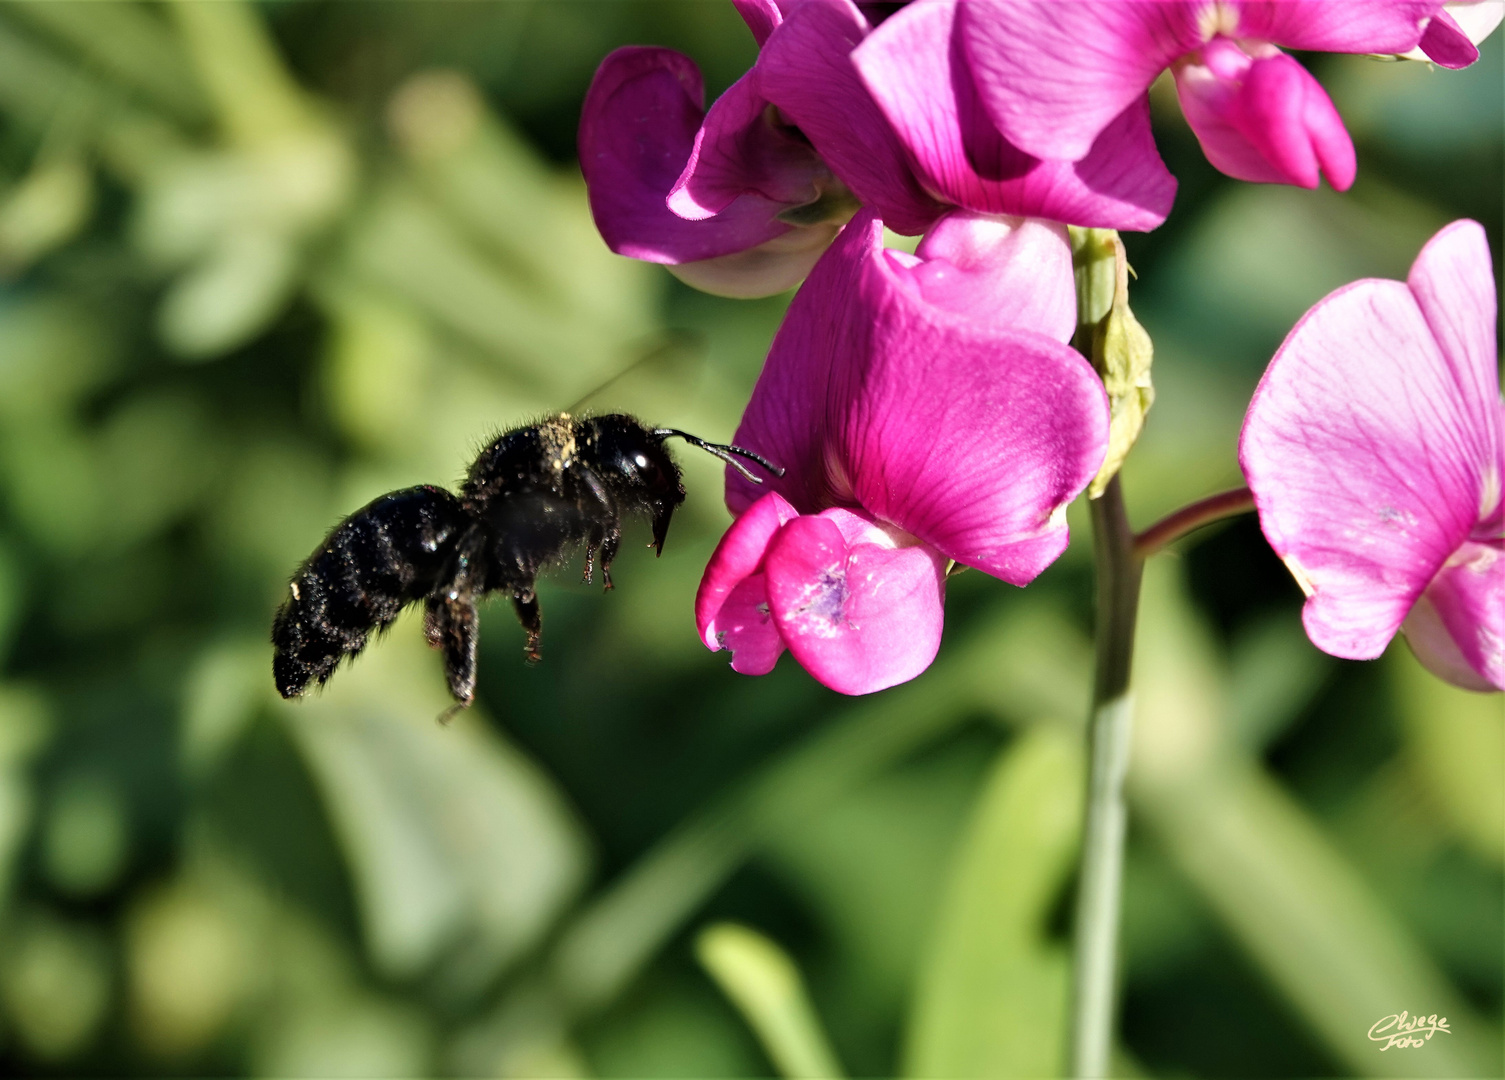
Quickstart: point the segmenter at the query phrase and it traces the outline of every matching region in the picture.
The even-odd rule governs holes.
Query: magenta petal
[[[1046,161],[1025,153],[1001,138],[983,109],[955,33],[956,0],[922,0],[891,17],[855,51],[852,58],[870,91],[906,148],[924,187],[947,201],[971,210],[1047,218],[1083,226],[1149,230],[1162,223],[1172,204],[1176,185],[1156,151],[1149,123],[1147,100],[1141,95],[1107,125],[1081,161]]]
[[[1451,683],[1474,691],[1505,690],[1505,545],[1498,538],[1489,543],[1467,542],[1451,557],[1420,598],[1403,625],[1405,636],[1418,658],[1433,673]]]
[[[766,576],[761,572],[742,580],[730,594],[718,615],[714,648],[730,650],[732,657],[729,665],[740,674],[755,676],[768,674],[773,670],[786,645],[772,617],[766,587]]]
[[[764,44],[773,31],[782,21],[783,15],[779,4],[772,0],[732,0],[733,5],[745,22],[760,47]]]
[[[688,160],[668,196],[668,208],[683,218],[702,221],[723,211],[741,196],[752,194],[787,208],[812,202],[819,196],[821,182],[829,183],[829,172],[810,146],[774,119],[768,100],[759,93],[756,70],[734,83],[712,106],[695,137]]]
[[[1499,423],[1481,432],[1478,380],[1462,379],[1440,346],[1412,290],[1398,282],[1367,280],[1342,288],[1318,303],[1295,327],[1273,359],[1255,395],[1241,437],[1240,460],[1255,496],[1264,533],[1309,594],[1303,618],[1313,643],[1335,655],[1357,659],[1377,656],[1399,627],[1413,603],[1499,497]],[[1439,235],[1435,261],[1420,257],[1412,275],[1441,281],[1440,263],[1467,231],[1454,227]],[[1498,410],[1498,382],[1487,387],[1486,405]]]
[[[797,511],[776,492],[770,492],[750,506],[731,526],[721,540],[708,563],[695,602],[696,623],[703,642],[713,650],[721,647],[717,637],[725,627],[718,623],[718,615],[735,589],[746,579],[760,570],[768,544],[784,523],[797,516]]]
[[[1187,119],[1212,164],[1230,176],[1252,182],[1286,183],[1311,189],[1317,187],[1323,172],[1336,190],[1346,190],[1352,183],[1357,168],[1352,143],[1335,108],[1321,86],[1292,58],[1266,46],[1269,52],[1252,59],[1230,39],[1218,38],[1202,50],[1203,63],[1178,65],[1176,72],[1177,90]]]
[[[1461,219],[1440,230],[1421,250],[1408,275],[1408,285],[1448,366],[1448,374],[1460,392],[1459,405],[1465,416],[1458,435],[1469,439],[1468,453],[1481,462],[1501,462],[1505,440],[1500,413],[1496,331],[1497,305],[1491,258],[1484,229],[1476,222]],[[1498,493],[1498,471],[1495,482],[1486,486]],[[1481,507],[1481,518],[1490,512],[1491,507]]]
[[[769,548],[766,564],[767,602],[783,640],[797,660],[821,683],[844,694],[866,694],[908,681],[927,669],[938,651],[943,621],[945,558],[926,545],[897,546],[892,534],[848,511],[836,509],[819,516],[798,518],[782,528]]]
[[[1108,412],[1102,384],[1082,357],[1061,342],[1029,331],[1005,330],[925,301],[922,264],[908,266],[882,252],[881,225],[869,211],[857,216],[823,258],[790,307],[735,438],[789,470],[773,487],[804,513],[836,505],[859,505],[878,519],[895,524],[951,558],[1016,584],[1028,583],[1066,547],[1065,505],[1085,488],[1104,458]],[[728,473],[727,500],[735,511],[761,494],[735,473]]]
[[[958,6],[958,33],[985,111],[1006,140],[1034,157],[1075,161],[1087,156],[1099,134],[1147,90],[1157,75],[1176,58],[1198,47],[1204,41],[1199,19],[1211,5],[1191,2],[1140,2],[1136,0],[968,0]]]
[[[1269,41],[1286,48],[1310,51],[1387,54],[1408,52],[1421,38],[1423,25],[1441,6],[1440,0],[1240,0],[1236,24],[1218,29],[1232,37]]]
[[[580,162],[596,224],[607,245],[617,253],[658,263],[677,264],[712,258],[750,249],[787,233],[791,227],[775,219],[784,206],[758,196],[742,196],[709,221],[690,222],[670,212],[664,201],[684,169],[702,119],[702,86],[698,71],[687,57],[667,49],[633,47],[616,50],[603,61],[586,97],[579,134]]]
[[[854,68],[850,54],[870,32],[866,19],[850,0],[820,0],[795,7],[771,37],[759,58],[756,70],[762,92],[809,138],[816,150],[863,204],[877,207],[888,226],[902,233],[919,235],[945,210],[920,187],[909,166],[904,149]]]
[[[1445,11],[1439,11],[1428,24],[1419,44],[1421,50],[1429,59],[1445,68],[1454,69],[1466,68],[1476,61],[1479,55],[1477,47],[1453,18]]]
[[[899,268],[910,262],[909,277],[927,303],[1003,329],[1030,330],[1064,342],[1072,338],[1077,323],[1073,269],[1069,240],[1064,226],[1039,219],[1003,218],[955,211],[942,219],[927,233],[912,259],[899,259],[900,252],[887,253]]]

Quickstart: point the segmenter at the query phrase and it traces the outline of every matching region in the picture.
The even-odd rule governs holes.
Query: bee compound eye
[[[640,453],[635,455],[633,460],[639,468],[647,468],[649,464],[648,459],[642,454]]]

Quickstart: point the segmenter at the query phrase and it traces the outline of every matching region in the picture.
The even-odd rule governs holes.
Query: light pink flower
[[[1404,53],[1421,45],[1447,66],[1465,66],[1478,52],[1434,0],[970,0],[958,8],[956,43],[969,68],[984,110],[1002,136],[1025,152],[1044,158],[1080,161],[1126,109],[1136,107],[1157,75],[1168,67],[1174,74],[1184,113],[1213,165],[1238,179],[1316,187],[1322,174],[1339,191],[1351,186],[1355,170],[1353,146],[1329,98],[1313,78],[1280,48],[1351,53]]]
[[[844,693],[868,693],[915,677],[932,661],[940,642],[944,577],[949,559],[1021,586],[1034,579],[1068,544],[1064,507],[1090,483],[1106,452],[1108,412],[1104,391],[1091,366],[1066,344],[1075,323],[1069,247],[1062,226],[954,212],[932,228],[914,256],[881,247],[882,222],[868,210],[850,224],[793,300],[735,438],[785,468],[785,476],[758,487],[729,469],[726,501],[737,518],[708,565],[697,600],[697,622],[707,647],[732,649],[734,669],[766,673],[786,647],[821,682]]]
[[[1374,279],[1355,282],[1325,297],[1297,324],[1272,361],[1251,404],[1240,443],[1240,460],[1256,500],[1264,533],[1308,595],[1302,619],[1313,643],[1333,655],[1356,659],[1375,658],[1401,629],[1420,660],[1441,678],[1473,690],[1505,689],[1505,520],[1500,481],[1505,470],[1505,403],[1501,402],[1496,337],[1496,292],[1485,233],[1477,223],[1460,220],[1438,233],[1420,252],[1405,283]]]

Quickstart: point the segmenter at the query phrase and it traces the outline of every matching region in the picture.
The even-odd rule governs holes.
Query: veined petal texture
[[[984,109],[956,33],[957,0],[923,0],[896,13],[856,49],[851,59],[907,151],[922,185],[943,200],[970,210],[1041,217],[1084,226],[1148,231],[1162,223],[1173,202],[1176,184],[1157,153],[1150,128],[1147,102],[1141,94],[1109,121],[1081,160],[1044,160],[1017,148],[1000,135]]]
[[[880,521],[897,526],[949,557],[1021,586],[1031,580],[1066,547],[1065,505],[1085,488],[1104,458],[1108,413],[1103,387],[1087,362],[1060,340],[979,317],[970,300],[961,312],[934,301],[939,282],[927,279],[927,262],[882,249],[880,220],[867,211],[853,220],[799,292],[776,339],[736,438],[789,470],[771,485],[804,514],[835,507],[859,507]],[[751,504],[762,492],[729,470],[727,499],[734,513]],[[1039,282],[1039,288],[1069,289],[1069,280]]]
[[[1241,438],[1240,459],[1255,496],[1264,533],[1309,594],[1303,618],[1313,642],[1332,654],[1356,659],[1378,656],[1424,591],[1470,539],[1489,543],[1480,526],[1498,515],[1502,461],[1501,415],[1494,343],[1496,309],[1488,249],[1479,225],[1460,221],[1438,233],[1417,258],[1408,283],[1377,280],[1358,281],[1324,298],[1298,323],[1277,353],[1254,396]],[[1439,595],[1439,609],[1462,610]]]

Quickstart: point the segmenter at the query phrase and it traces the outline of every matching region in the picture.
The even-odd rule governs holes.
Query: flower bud
[[[1354,148],[1341,119],[1325,91],[1301,65],[1270,43],[1234,40],[1220,35],[1178,62],[1173,69],[1182,110],[1212,165],[1232,177],[1253,182],[1284,183],[1314,189],[1324,174],[1336,190],[1346,190],[1352,183],[1357,169]]]

